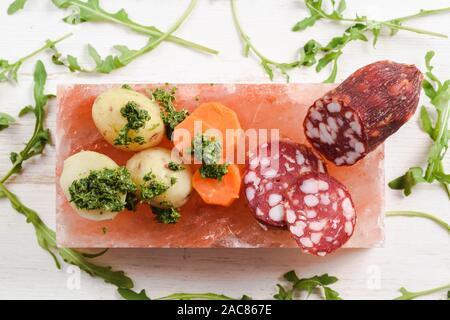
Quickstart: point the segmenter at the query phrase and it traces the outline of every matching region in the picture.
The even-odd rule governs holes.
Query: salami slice
[[[313,171],[323,172],[327,171],[322,161],[313,153],[311,149],[303,145],[294,143],[288,140],[278,140],[272,142],[260,145],[258,149],[253,152],[249,155],[249,160],[244,178],[245,193],[248,201],[249,206],[258,220],[271,226],[282,227],[286,225],[284,204],[285,198],[285,193],[298,178],[302,174]]]
[[[353,233],[356,221],[356,212],[350,195],[345,186],[333,178],[324,173],[311,172],[300,177],[294,186],[292,186],[287,193],[288,200],[286,203],[286,218],[289,229],[295,239],[303,252],[319,256],[323,256],[336,250],[346,243]]]
[[[305,133],[310,143],[323,155],[338,166],[345,165],[352,165],[376,148],[401,127],[414,113],[418,104],[423,76],[419,70],[413,65],[408,65],[387,61],[380,61],[364,67],[358,70],[336,88],[314,103],[310,108],[304,122]]]

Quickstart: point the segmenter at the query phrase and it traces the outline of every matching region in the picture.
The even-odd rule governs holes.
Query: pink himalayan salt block
[[[56,209],[57,223],[57,241],[59,246],[82,248],[197,248],[216,247],[239,248],[255,247],[262,248],[297,248],[295,241],[287,230],[267,227],[257,222],[247,207],[245,196],[241,193],[241,198],[228,208],[206,205],[194,191],[186,205],[181,208],[182,217],[178,223],[169,225],[157,223],[148,205],[139,205],[137,212],[122,212],[114,220],[97,222],[84,219],[73,210],[64,196],[58,182],[64,159],[84,149],[99,152],[110,157],[121,166],[135,153],[117,150],[105,141],[97,130],[91,116],[91,109],[96,96],[116,85],[68,85],[58,87],[58,107],[56,140],[57,150],[56,175],[57,187]],[[281,136],[300,143],[307,143],[302,124],[308,108],[313,102],[335,86],[331,84],[181,84],[177,86],[176,105],[192,111],[202,102],[216,101],[222,103],[237,113],[243,129],[279,129]],[[352,167],[337,167],[327,162],[329,173],[348,187],[357,209],[357,224],[353,237],[345,244],[346,248],[369,248],[381,246],[384,240],[384,150],[382,146]],[[143,91],[165,85],[134,85],[135,90]],[[163,141],[161,146],[170,147],[170,141]]]

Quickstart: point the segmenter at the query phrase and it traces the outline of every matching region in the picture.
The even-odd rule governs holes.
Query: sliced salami
[[[299,175],[313,171],[323,172],[327,171],[322,161],[313,153],[311,149],[303,145],[294,143],[288,140],[278,140],[272,142],[260,145],[258,149],[250,153],[246,172],[244,178],[245,193],[248,201],[249,206],[256,218],[262,222],[272,226],[281,227],[286,226],[284,205],[285,199],[285,193],[298,178]]]
[[[336,88],[314,103],[310,108],[304,122],[305,133],[310,143],[323,155],[338,166],[345,165],[352,165],[376,148],[408,121],[417,109],[423,76],[419,70],[413,65],[408,65],[387,61],[380,61],[364,67],[358,70]]]
[[[336,180],[326,174],[311,172],[300,177],[287,193],[288,200],[286,203],[286,219],[290,231],[303,252],[320,256],[324,256],[334,251],[339,248],[349,240],[353,233],[356,221],[356,214],[354,205],[350,195],[346,187]]]

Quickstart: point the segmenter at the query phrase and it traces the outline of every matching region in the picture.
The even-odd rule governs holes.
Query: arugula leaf
[[[281,285],[277,284],[278,289],[278,293],[274,295],[274,298],[278,300],[292,300],[294,293],[301,292],[306,292],[308,297],[316,290],[320,288],[324,289],[323,290],[325,300],[341,300],[339,293],[330,288],[329,285],[336,283],[338,280],[336,277],[325,274],[318,276],[314,276],[310,278],[299,278],[295,272],[296,271],[288,271],[284,276],[285,280],[291,283],[291,287],[288,289]]]
[[[127,27],[133,31],[146,35],[152,38],[162,37],[165,33],[153,26],[145,26],[130,19],[127,12],[123,9],[113,13],[108,12],[101,7],[99,0],[89,0],[85,1],[73,0],[52,0],[55,6],[61,9],[76,9],[76,14],[67,17],[63,19],[66,23],[73,24],[77,24],[87,22],[107,22],[121,25]],[[172,35],[169,35],[163,40],[172,42],[196,50],[210,54],[218,54],[218,51],[177,37]]]
[[[15,13],[20,10],[22,10],[25,5],[26,4],[28,0],[16,0],[10,4],[8,8],[8,14],[10,15]]]
[[[433,67],[430,62],[434,56],[434,51],[428,51],[425,57],[425,63],[427,71],[425,74],[426,78],[423,83],[423,88],[425,93],[429,99],[435,110],[437,120],[433,122],[429,112],[426,107],[422,106],[420,114],[420,123],[423,130],[433,140],[433,144],[428,154],[428,163],[425,171],[418,167],[411,168],[402,176],[393,180],[388,184],[391,189],[402,190],[407,197],[411,193],[414,186],[419,183],[431,183],[435,181],[439,182],[450,197],[450,175],[445,173],[444,169],[443,160],[447,152],[450,136],[448,128],[450,116],[450,80],[440,81],[433,72]]]
[[[418,183],[427,182],[423,177],[423,172],[422,168],[418,167],[414,167],[409,169],[404,175],[397,178],[389,182],[388,185],[391,189],[398,190],[404,190],[404,195],[409,196],[412,192],[413,187]]]
[[[438,224],[450,233],[450,224],[447,223],[441,219],[433,215],[426,213],[414,211],[389,211],[384,214],[388,217],[400,216],[407,217],[418,217],[428,219],[437,223]]]
[[[427,295],[444,290],[450,288],[450,284],[446,284],[448,285],[445,285],[423,291],[415,292],[408,291],[406,288],[402,287],[399,290],[401,294],[401,296],[393,299],[396,300],[412,300],[418,297]],[[447,293],[447,298],[449,297],[449,293]]]
[[[147,295],[145,290],[142,290],[138,293],[130,289],[118,288],[118,290],[117,290],[121,297],[125,299],[126,300],[137,300],[141,301],[146,300],[151,300]]]
[[[1,112],[0,113],[0,131],[9,127],[9,125],[13,124],[15,121],[15,119],[11,116],[8,114]]]
[[[10,62],[4,59],[0,59],[0,82],[9,81],[13,83],[17,83],[18,79],[18,72],[24,62],[35,56],[40,53],[48,49],[71,36],[73,34],[68,34],[56,40],[47,40],[44,46],[21,58],[14,62]]]

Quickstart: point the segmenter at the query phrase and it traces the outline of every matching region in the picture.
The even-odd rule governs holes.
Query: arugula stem
[[[260,59],[263,66],[273,65],[280,70],[282,74],[286,76],[288,81],[289,78],[286,72],[287,69],[295,68],[299,65],[298,61],[288,62],[290,63],[284,63],[278,62],[268,58],[259,51],[251,42],[249,37],[244,31],[237,16],[237,12],[236,7],[235,0],[231,0],[232,17],[239,35],[241,39],[244,44],[244,56],[247,57],[250,50]],[[269,72],[266,70],[272,80],[273,75],[271,71]]]
[[[157,300],[190,300],[194,299],[213,300],[237,300],[235,299],[224,295],[212,293],[177,293],[154,299]]]
[[[74,33],[69,33],[60,38],[56,40],[51,40],[47,41],[45,45],[31,53],[19,59],[16,63],[19,62],[21,63],[42,52],[54,45],[55,45],[72,36],[73,34]]]
[[[124,64],[127,64],[137,57],[152,50],[165,40],[173,33],[177,30],[190,14],[196,5],[197,4],[197,0],[191,0],[189,7],[187,8],[183,14],[169,30],[158,38],[156,40],[152,41],[148,44],[128,57],[128,58],[123,61]]]
[[[448,289],[450,289],[450,284],[448,284],[442,286],[427,290],[416,292],[411,292],[407,291],[404,287],[400,288],[400,293],[401,291],[402,295],[398,297],[393,299],[394,300],[411,300],[416,298],[420,296],[428,295],[433,293]]]
[[[384,214],[388,217],[400,216],[409,217],[416,217],[425,218],[435,222],[449,232],[450,232],[450,225],[441,219],[433,215],[426,213],[414,211],[389,211]]]
[[[444,38],[449,38],[446,34],[439,33],[431,31],[406,26],[402,26],[395,23],[396,22],[400,22],[410,20],[421,17],[450,12],[450,7],[443,8],[439,9],[429,10],[421,10],[419,13],[388,20],[384,21],[371,20],[358,18],[354,19],[350,18],[342,18],[336,17],[329,15],[324,14],[312,6],[310,3],[306,2],[307,7],[321,16],[322,18],[330,20],[348,22],[356,23],[361,22],[365,22],[371,24],[379,24],[387,27],[393,29],[409,31],[415,33],[429,35]]]
[[[281,63],[277,62],[268,58],[258,51],[255,47],[251,42],[249,37],[248,36],[243,30],[243,29],[237,16],[237,12],[236,7],[235,0],[231,0],[231,4],[232,12],[233,19],[239,34],[242,40],[244,41],[245,45],[249,47],[255,54],[257,56],[262,60],[265,60],[267,63],[276,65]]]
[[[77,2],[73,4],[86,11],[90,12],[96,15],[100,16],[104,19],[121,25],[126,26],[135,31],[154,37],[160,37],[164,35],[163,32],[155,28],[150,28],[137,23],[131,21],[127,23],[127,22],[115,18],[110,15],[105,14],[100,11],[93,10],[91,7],[85,5],[81,2]],[[170,35],[171,32],[168,33],[170,34],[163,39],[180,45],[208,53],[213,54],[218,54],[218,51],[190,41],[174,36]]]

